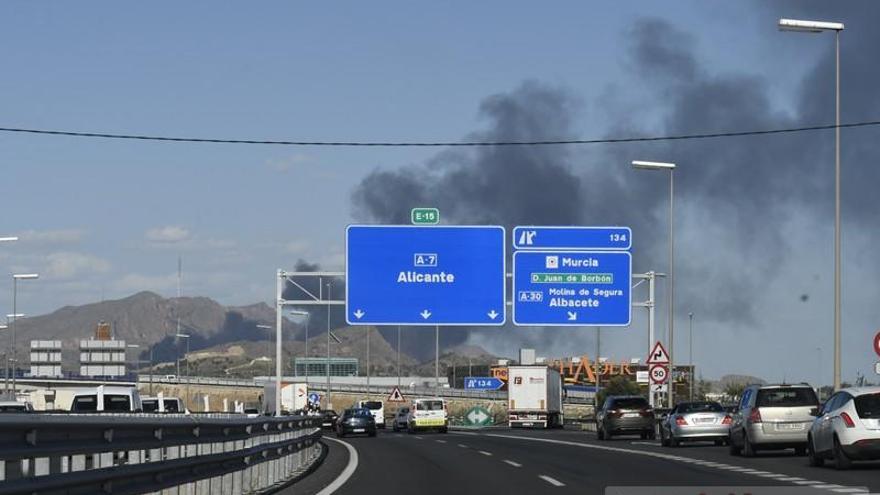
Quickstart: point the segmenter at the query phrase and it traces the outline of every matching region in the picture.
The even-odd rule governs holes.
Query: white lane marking
[[[545,475],[539,475],[539,478],[551,484],[552,485],[559,487],[565,486],[565,484],[549,476]]]
[[[866,489],[862,488],[838,488],[836,489],[832,489],[832,491],[840,493],[866,493]]]
[[[478,433],[470,432],[458,431],[450,430],[449,433],[461,435],[480,436],[479,435]]]
[[[509,460],[504,460],[503,462],[514,467],[518,467],[516,468],[522,467],[522,464]]]
[[[468,446],[464,444],[457,444],[458,447],[463,448],[468,448]]]
[[[420,440],[423,440],[423,437],[419,436],[414,436],[413,438]]]
[[[661,446],[662,445],[658,442],[654,442],[636,441],[632,441],[634,442],[629,442],[633,445],[643,445],[657,447]]]
[[[438,439],[434,441],[438,443],[442,443],[444,444],[448,442],[445,440],[441,440]]]
[[[479,453],[485,456],[492,456],[493,454],[489,452],[485,451],[479,451]]]
[[[343,486],[354,473],[356,471],[359,462],[357,450],[350,443],[325,436],[322,438],[341,444],[346,447],[349,454],[349,458],[348,463],[340,475],[317,494],[319,495],[330,495]]]
[[[485,436],[491,437],[530,441],[572,446],[591,449],[628,454],[634,454],[692,464],[704,462],[698,459],[689,458],[652,451],[637,450],[624,448],[544,438],[497,434],[492,434],[486,433]],[[743,473],[763,477],[775,478],[778,474],[746,468],[740,468],[733,465],[728,468],[720,468]],[[826,482],[797,479],[791,482],[800,485],[813,486],[830,489],[839,488],[843,486],[830,484]]]

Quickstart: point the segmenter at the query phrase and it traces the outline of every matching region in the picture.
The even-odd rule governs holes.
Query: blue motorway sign
[[[513,259],[513,321],[515,325],[526,326],[628,326],[631,320],[631,254],[625,251],[515,251]]]
[[[515,249],[560,250],[627,250],[631,248],[632,242],[632,233],[630,227],[575,227],[547,226],[518,226],[513,229],[513,245]]]
[[[346,238],[346,321],[351,325],[456,325],[463,326],[492,325],[499,326],[505,323],[506,283],[505,229],[499,226],[401,226],[353,225],[347,228]]]
[[[497,390],[503,387],[504,383],[502,380],[494,377],[466,377],[464,380],[465,389],[480,390]]]
[[[321,396],[317,393],[313,392],[308,395],[308,402],[311,404],[319,404],[320,402]]]

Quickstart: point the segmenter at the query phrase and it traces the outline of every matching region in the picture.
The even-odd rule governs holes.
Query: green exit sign
[[[416,225],[423,224],[439,224],[439,210],[436,208],[413,208],[411,211],[411,222]]]

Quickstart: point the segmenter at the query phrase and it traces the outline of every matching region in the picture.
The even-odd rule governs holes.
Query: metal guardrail
[[[223,494],[260,493],[283,484],[319,458],[320,418],[299,416],[250,418],[228,414],[188,415],[122,414],[9,414],[0,416],[0,495],[98,493],[117,494],[168,493]]]
[[[507,400],[507,391],[494,391],[428,387],[400,387],[403,396],[426,397],[461,398],[492,400]],[[362,393],[372,395],[387,396],[391,391],[388,386],[375,386],[357,385],[331,384],[331,393],[339,392],[344,393]],[[320,393],[326,390],[326,383],[322,384],[311,382],[309,385],[310,389]]]

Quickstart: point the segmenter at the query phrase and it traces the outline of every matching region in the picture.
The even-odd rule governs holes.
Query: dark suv
[[[638,396],[609,396],[596,414],[598,439],[602,440],[611,439],[613,435],[624,434],[639,434],[642,439],[656,439],[655,415],[653,410],[644,397]]]

